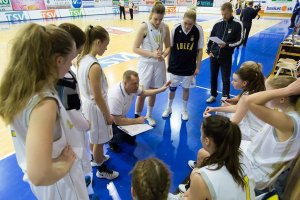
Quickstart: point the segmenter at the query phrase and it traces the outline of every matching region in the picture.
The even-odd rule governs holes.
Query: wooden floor
[[[44,24],[54,24],[58,25],[64,22],[70,22],[77,25],[83,29],[89,24],[96,25],[100,25],[108,29],[111,34],[110,35],[111,40],[107,50],[103,56],[103,58],[121,53],[128,53],[132,54],[132,45],[136,32],[142,21],[148,20],[148,14],[142,13],[134,16],[135,20],[119,20],[119,16],[113,15],[106,16],[102,15],[84,18],[72,19],[65,19],[45,21],[34,21],[35,23]],[[14,24],[0,23],[0,77],[2,77],[9,55],[9,50],[10,42],[23,24],[24,23]],[[136,69],[138,59],[135,58],[130,60],[109,66],[104,69],[108,79],[110,86],[117,82],[119,82],[124,71],[128,69]],[[4,157],[14,152],[11,138],[7,127],[0,119],[0,158]],[[198,15],[199,24],[203,27],[205,39],[205,44],[214,23],[221,16],[213,15]],[[267,20],[253,20],[253,26],[250,35],[252,35],[278,23],[279,21],[271,18]],[[181,15],[166,15],[166,22],[172,29],[173,25],[181,21]],[[205,53],[203,59],[207,57]]]

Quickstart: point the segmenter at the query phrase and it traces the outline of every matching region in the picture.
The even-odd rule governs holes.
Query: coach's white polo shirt
[[[109,90],[108,95],[108,102],[111,114],[111,115],[118,116],[126,116],[131,106],[133,100],[135,96],[139,96],[142,92],[142,88],[140,86],[136,94],[135,93],[127,94],[127,93],[124,88],[124,84],[123,82],[118,84],[117,85]]]

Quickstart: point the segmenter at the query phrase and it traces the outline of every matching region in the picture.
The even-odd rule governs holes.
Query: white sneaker
[[[178,187],[178,188],[181,193],[186,193],[186,192],[188,188],[186,186],[188,185],[184,184],[180,184]]]
[[[172,112],[172,109],[170,108],[166,108],[162,114],[162,117],[165,118],[169,117]]]
[[[102,164],[98,169],[96,173],[96,176],[99,178],[105,178],[109,180],[111,180],[117,178],[119,175],[119,173],[115,171],[108,169],[106,165],[104,164]],[[101,168],[103,169],[100,169]]]
[[[215,101],[216,99],[216,97],[212,96],[210,96],[206,101],[207,103],[211,103]]]
[[[92,167],[101,166],[95,162],[93,158],[91,161],[91,165]],[[107,162],[105,161],[109,160],[110,156],[108,155],[104,155],[104,159],[103,162]]]
[[[189,160],[188,163],[189,167],[192,169],[194,169],[195,168],[197,163],[195,163],[197,162],[193,160]]]
[[[182,200],[183,198],[183,194],[181,193],[179,193],[175,195],[171,193],[169,193],[167,199],[168,200]]]
[[[181,116],[182,120],[187,121],[189,118],[188,112],[187,111],[183,111],[181,114]]]
[[[147,120],[149,125],[154,127],[155,125],[156,127],[156,121],[151,117],[153,116],[146,116],[146,120]]]

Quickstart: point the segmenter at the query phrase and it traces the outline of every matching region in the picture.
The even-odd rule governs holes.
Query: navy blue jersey
[[[200,33],[199,29],[195,24],[192,28],[187,34],[183,31],[182,26],[180,23],[179,25],[175,26],[172,44],[171,50],[169,58],[169,63],[168,72],[169,72],[176,75],[185,76],[189,76],[194,74],[196,67],[196,60],[199,47],[198,46],[200,37]]]

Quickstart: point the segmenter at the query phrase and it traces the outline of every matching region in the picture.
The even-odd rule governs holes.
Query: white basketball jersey
[[[88,74],[91,67],[94,63],[98,63],[99,64],[97,59],[94,57],[90,55],[85,55],[81,60],[79,63],[79,67],[77,71],[77,75],[80,93],[83,98],[83,102],[85,100],[93,100],[94,98],[94,93],[93,95],[90,86]],[[102,95],[103,97],[107,102],[108,85],[106,77],[102,69],[100,70],[102,70],[100,82],[101,82],[102,90]]]
[[[143,40],[142,45],[141,44],[142,49],[147,50],[152,52],[159,49],[160,50],[162,51],[163,49],[163,42],[166,35],[165,30],[165,25],[162,21],[158,28],[155,28],[149,21],[147,22],[143,22],[146,24],[147,28],[147,32],[146,36]],[[154,58],[152,58],[141,56],[141,61],[152,62],[157,62],[158,60]]]
[[[254,178],[258,187],[262,187],[283,167],[289,162],[296,158],[299,154],[300,148],[300,115],[296,112],[287,113],[294,122],[294,132],[292,137],[287,140],[283,142],[279,142],[275,132],[275,128],[267,124],[263,127],[261,131],[253,138],[253,140],[246,150],[244,150],[247,158],[251,161],[254,169]]]
[[[212,200],[250,200],[253,198],[254,192],[253,188],[249,188],[249,184],[248,183],[246,184],[246,188],[244,189],[235,182],[232,176],[229,172],[225,166],[217,170],[214,169],[216,169],[216,165],[212,165],[210,166],[206,166],[199,169],[195,172],[199,173],[205,182],[208,188],[212,198]],[[247,182],[248,178],[244,178]]]
[[[26,171],[26,160],[25,147],[30,115],[32,111],[35,107],[42,99],[42,97],[49,97],[55,99],[59,104],[59,117],[56,123],[53,133],[52,158],[57,158],[61,153],[64,148],[69,144],[73,147],[71,143],[68,138],[72,137],[72,129],[74,128],[64,107],[60,101],[55,91],[48,90],[38,95],[33,96],[26,107],[14,120],[10,125],[13,138],[14,146],[16,151],[16,155],[18,163],[24,174],[23,179],[29,183],[32,191],[39,200],[54,200],[52,199],[62,200],[67,199],[82,200],[80,199],[87,200],[88,196],[85,184],[84,177],[81,165],[78,161],[75,162],[69,172],[62,178],[52,185],[46,186],[35,186],[31,184]]]

